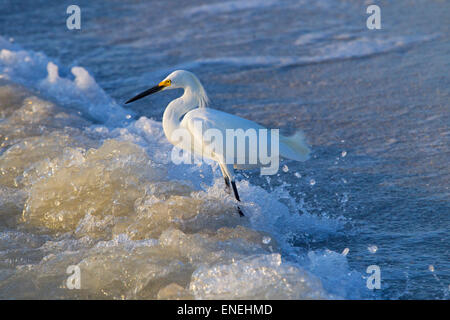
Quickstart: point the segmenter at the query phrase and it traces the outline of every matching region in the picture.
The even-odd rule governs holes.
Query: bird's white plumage
[[[231,160],[224,154],[226,148],[212,150],[211,140],[205,140],[204,132],[212,129],[221,134],[223,138],[227,138],[226,129],[241,129],[245,131],[253,128],[257,134],[257,140],[264,139],[259,130],[266,128],[255,122],[240,117],[207,107],[208,98],[202,85],[195,75],[190,72],[182,70],[178,70],[173,72],[168,76],[157,86],[130,100],[130,102],[157,91],[179,88],[185,89],[183,95],[169,103],[163,115],[163,128],[166,136],[171,143],[185,150],[208,157],[218,162],[226,179],[234,183],[234,173],[233,166],[236,166],[238,157],[236,154],[231,163],[224,159]],[[279,135],[279,156],[298,161],[304,161],[309,158],[310,150],[301,131],[289,137]],[[251,157],[257,157],[256,167],[260,164],[258,148],[249,148],[246,143],[245,156],[246,161]],[[187,141],[179,141],[173,137],[179,129],[184,129],[192,137]],[[270,142],[271,131],[267,131],[268,137],[267,141]],[[245,168],[247,165],[238,165],[237,167]],[[225,139],[222,146],[226,145]],[[197,126],[201,121],[201,127]],[[238,198],[236,189],[235,194]]]

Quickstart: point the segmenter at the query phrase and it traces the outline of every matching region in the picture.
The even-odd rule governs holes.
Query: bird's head
[[[199,106],[204,107],[208,102],[208,98],[204,89],[202,85],[196,76],[192,73],[188,71],[182,70],[176,70],[170,74],[163,80],[158,84],[128,100],[126,103],[127,104],[140,99],[151,94],[164,90],[181,88],[189,91],[193,95],[199,98]]]

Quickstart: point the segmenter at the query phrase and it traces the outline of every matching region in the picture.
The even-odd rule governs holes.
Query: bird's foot
[[[243,217],[245,216],[243,212],[239,206],[237,206],[237,209],[240,216]]]

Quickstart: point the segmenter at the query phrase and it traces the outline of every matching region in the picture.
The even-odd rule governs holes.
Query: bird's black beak
[[[158,84],[158,85],[151,88],[141,93],[140,93],[134,97],[125,102],[125,104],[127,104],[135,101],[152,94],[160,91],[165,88],[165,86],[160,84]]]

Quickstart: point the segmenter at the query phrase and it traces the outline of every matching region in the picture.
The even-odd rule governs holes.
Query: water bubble
[[[350,249],[349,251],[349,248],[345,248],[342,252],[342,255],[345,256],[349,253]]]
[[[301,178],[303,176],[298,172],[297,171],[294,175],[298,178]]]
[[[368,247],[368,251],[371,253],[373,253],[373,254],[377,252],[378,248],[376,245],[371,245]]]
[[[127,114],[126,117],[126,119],[131,119],[131,115],[129,114]]]
[[[262,240],[263,243],[265,244],[269,244],[271,242],[271,238],[267,236],[264,236]]]
[[[316,181],[313,179],[310,180],[310,185],[313,186],[316,184]]]
[[[346,151],[342,151],[341,156],[341,157],[345,157],[347,154],[347,152]]]
[[[286,165],[285,164],[282,168],[283,172],[287,173],[289,170],[288,166]]]

